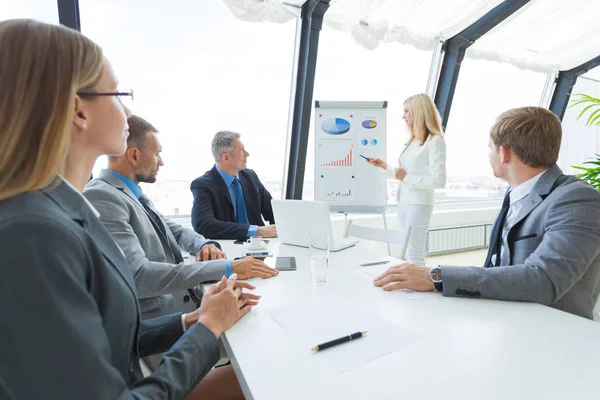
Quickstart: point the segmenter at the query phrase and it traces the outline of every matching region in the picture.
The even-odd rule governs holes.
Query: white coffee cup
[[[247,244],[248,242],[250,248],[262,248],[263,246],[262,236],[252,236],[247,240]]]

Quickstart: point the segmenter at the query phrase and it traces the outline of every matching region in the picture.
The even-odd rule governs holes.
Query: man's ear
[[[85,109],[85,104],[80,97],[76,95],[75,100],[73,112],[73,117],[72,121],[74,126],[81,130],[87,129],[87,112]]]
[[[499,158],[501,163],[503,164],[507,164],[511,159],[512,155],[512,151],[507,147],[503,146],[499,146]]]
[[[126,153],[127,160],[133,165],[137,165],[137,164],[139,160],[140,154],[139,150],[135,147],[131,147],[127,149],[125,155]]]

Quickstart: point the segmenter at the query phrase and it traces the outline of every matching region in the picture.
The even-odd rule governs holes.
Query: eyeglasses
[[[130,105],[134,98],[133,90],[125,90],[127,91],[115,92],[79,92],[76,94],[83,98],[87,97],[106,96],[117,96],[121,102],[121,103],[130,108]]]

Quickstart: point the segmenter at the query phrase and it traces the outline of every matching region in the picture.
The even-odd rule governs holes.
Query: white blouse
[[[440,136],[433,136],[422,145],[419,140],[409,143],[399,157],[398,167],[404,169],[407,174],[403,180],[399,181],[399,185],[397,195],[397,200],[399,204],[413,204],[434,206],[434,189],[441,189],[445,187],[446,181],[446,146],[444,138]],[[386,172],[387,177],[395,178],[395,168],[388,165]]]

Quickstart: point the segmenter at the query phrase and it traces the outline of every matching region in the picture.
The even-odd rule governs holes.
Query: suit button
[[[190,301],[190,297],[189,295],[185,295],[183,299],[185,301],[183,302],[188,302]]]
[[[130,364],[129,368],[130,372],[134,372],[135,370],[135,361],[131,361]]]
[[[461,295],[463,294],[463,290],[459,289],[456,289],[455,292],[456,295]]]
[[[482,294],[478,291],[474,292],[474,294],[475,297],[480,297],[481,295]]]

